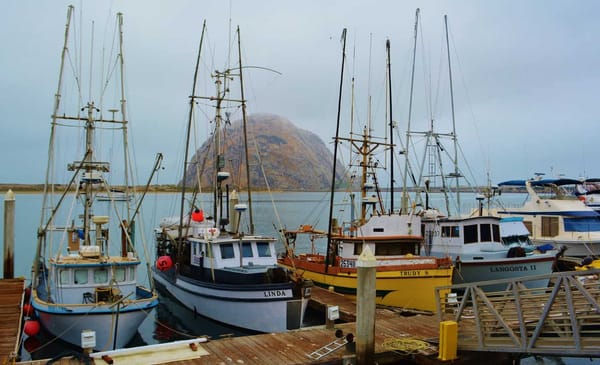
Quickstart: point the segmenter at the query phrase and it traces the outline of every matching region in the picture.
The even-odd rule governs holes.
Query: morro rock
[[[251,188],[257,190],[264,190],[268,187],[272,190],[299,191],[322,191],[331,189],[333,155],[320,137],[309,131],[298,128],[289,121],[279,116],[268,114],[256,114],[248,116],[247,130]],[[243,125],[242,121],[238,120],[222,126],[221,145],[224,152],[224,170],[230,172],[231,177],[228,181],[232,188],[245,189],[247,185]],[[196,152],[188,169],[186,186],[195,186],[199,180],[203,188],[209,187],[214,177],[214,133]],[[339,181],[343,168],[338,162],[336,181]]]

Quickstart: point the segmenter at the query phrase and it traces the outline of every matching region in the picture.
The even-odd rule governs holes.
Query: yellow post
[[[438,359],[445,361],[453,360],[457,359],[457,349],[458,331],[457,322],[453,321],[441,321],[440,324],[440,331],[439,352]]]

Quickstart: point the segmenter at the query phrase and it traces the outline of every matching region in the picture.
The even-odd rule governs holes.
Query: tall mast
[[[390,39],[386,40],[387,60],[388,81],[389,97],[389,119],[390,141],[390,213],[394,213],[394,159],[393,136],[393,128],[392,103],[391,65],[390,52]]]
[[[408,203],[407,180],[408,173],[409,167],[409,149],[410,143],[411,123],[412,113],[413,97],[414,81],[415,73],[416,53],[418,30],[418,22],[420,9],[418,7],[415,14],[414,37],[413,55],[411,77],[409,106],[407,126],[405,150],[403,152],[405,156],[405,168],[403,176],[403,184],[402,205],[401,210],[407,213],[408,209]]]
[[[178,237],[178,255],[181,251],[183,230],[186,186],[187,170],[189,152],[189,148],[193,118],[193,113],[196,95],[195,95],[198,71],[199,67],[202,47],[206,26],[206,21],[204,21],[200,40],[195,68],[192,90],[192,93],[190,97],[190,105],[188,117],[188,122],[186,134],[186,139],[183,169],[181,202],[180,203],[180,219]],[[187,223],[189,223],[189,219]]]
[[[333,170],[332,175],[329,214],[329,220],[327,236],[327,243],[325,263],[325,271],[328,272],[329,260],[331,247],[331,237],[333,213],[334,197],[336,177],[337,158],[339,138],[339,134],[341,113],[341,106],[343,85],[344,67],[345,59],[346,37],[347,30],[344,27],[342,34],[342,40],[343,44],[342,49],[342,59],[340,77],[338,104],[336,128],[336,132],[334,142]]]
[[[460,174],[458,168],[458,145],[456,131],[455,114],[454,103],[453,88],[453,84],[451,68],[451,63],[448,32],[447,15],[444,16],[447,50],[448,65],[449,75],[449,81],[451,102],[452,122],[452,132],[454,147],[454,172],[453,176],[456,180],[455,187],[456,188],[457,206],[458,211],[457,214],[460,215],[460,199],[459,182]]]
[[[129,167],[128,137],[127,124],[127,116],[124,81],[124,66],[123,43],[123,13],[117,13],[118,26],[119,32],[119,54],[118,56],[119,60],[120,72],[121,108],[121,121],[123,130],[124,160],[124,176],[125,192],[126,196],[130,196]],[[130,202],[128,199],[126,202],[128,208],[127,211],[128,219],[130,219],[130,210],[129,208]]]
[[[49,192],[48,190],[50,186],[50,175],[53,161],[54,147],[54,138],[61,98],[63,75],[66,56],[68,49],[68,43],[72,14],[74,7],[70,5],[67,12],[67,19],[65,27],[64,43],[61,55],[61,59],[57,89],[55,96],[55,102],[52,115],[51,129],[48,153],[48,159],[45,180],[42,207],[42,214],[40,218],[40,227],[44,226],[45,216],[45,210],[48,209],[46,204],[49,197],[53,192]],[[38,251],[38,258],[40,253]]]
[[[247,192],[248,200],[249,212],[250,234],[254,234],[254,227],[252,209],[251,187],[250,172],[249,155],[248,151],[247,130],[247,120],[246,105],[244,95],[244,89],[242,73],[242,64],[241,49],[240,30],[238,25],[237,29],[238,41],[239,72],[240,80],[241,96],[241,100],[243,120],[244,145],[245,149],[246,170],[247,180]]]

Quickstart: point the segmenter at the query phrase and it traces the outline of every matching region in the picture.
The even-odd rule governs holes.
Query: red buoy
[[[204,219],[203,211],[198,209],[195,209],[191,217],[193,221],[198,222],[202,222]]]
[[[23,316],[30,317],[32,316],[34,311],[33,312],[33,307],[29,304],[24,304],[22,308],[22,310]]]
[[[165,271],[170,269],[173,266],[173,262],[170,256],[162,256],[157,259],[156,264],[157,269],[161,271]]]
[[[26,320],[24,326],[24,333],[28,335],[29,336],[34,336],[38,334],[40,330],[40,325],[38,321],[36,320]]]
[[[27,352],[31,354],[32,353],[36,351],[41,347],[41,343],[39,339],[36,337],[28,337],[24,342],[24,347]]]

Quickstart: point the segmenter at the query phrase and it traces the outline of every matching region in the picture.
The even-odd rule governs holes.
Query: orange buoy
[[[203,211],[198,209],[196,209],[192,214],[192,220],[196,222],[202,222],[204,219]]]
[[[26,320],[24,326],[24,333],[28,335],[29,336],[34,336],[38,334],[40,330],[40,325],[38,321],[36,320]]]
[[[33,315],[34,311],[33,312],[33,307],[29,304],[24,304],[22,308],[22,310],[23,316],[30,317]]]
[[[156,264],[156,268],[161,271],[165,271],[170,269],[173,266],[173,262],[170,256],[162,256],[157,259]]]

